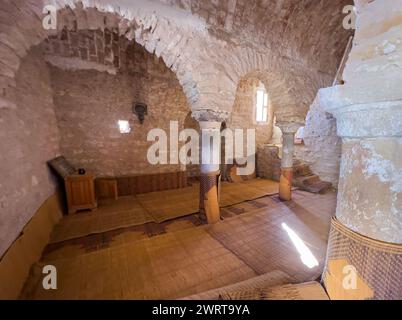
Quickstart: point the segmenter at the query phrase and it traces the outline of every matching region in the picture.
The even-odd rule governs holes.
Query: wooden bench
[[[95,182],[97,195],[98,195],[99,199],[104,198],[115,198],[119,196],[127,196],[145,193],[182,188],[187,187],[187,171],[178,171],[173,172],[150,174],[134,175],[130,176],[108,177],[97,177]]]

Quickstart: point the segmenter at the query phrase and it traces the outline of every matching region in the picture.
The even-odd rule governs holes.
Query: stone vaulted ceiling
[[[344,6],[352,4],[353,0],[218,0],[159,0],[174,5],[190,12],[200,17],[207,22],[211,32],[218,38],[229,39],[238,44],[252,46],[257,50],[274,50],[277,54],[293,59],[305,60],[322,72],[331,74],[335,71],[339,58],[343,53],[349,34],[342,28],[342,21],[344,17],[342,10]]]
[[[58,32],[52,32],[42,28],[43,7],[49,1],[35,0],[0,0],[0,87],[2,94],[0,98],[0,108],[12,108],[13,80],[21,59],[30,47],[39,44],[51,35],[60,32],[63,28],[84,30],[113,29],[144,46],[146,50],[163,58],[167,66],[173,70],[181,84],[196,117],[205,117],[204,110],[215,116],[225,118],[230,112],[234,101],[237,85],[241,78],[250,74],[261,79],[268,89],[278,120],[295,121],[303,120],[319,88],[327,86],[331,83],[350,34],[342,28],[343,13],[342,9],[351,0],[193,0],[163,0],[159,1],[143,0],[105,0],[76,2],[69,0],[59,1]]]

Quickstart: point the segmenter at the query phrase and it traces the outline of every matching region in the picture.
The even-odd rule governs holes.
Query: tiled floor
[[[124,228],[82,238],[49,245],[44,252],[42,261],[35,266],[22,294],[22,298],[35,299],[102,299],[108,298],[133,299],[156,299],[179,298],[239,282],[263,274],[280,270],[297,283],[316,279],[322,271],[331,216],[335,213],[336,195],[333,191],[321,196],[297,190],[293,194],[293,200],[288,202],[280,202],[277,196],[269,196],[227,207],[222,209],[223,221],[211,226],[201,224],[196,215],[192,215],[159,224],[151,223],[140,226]],[[58,289],[46,291],[41,287],[42,267],[47,264],[55,265],[58,272]],[[295,243],[294,235],[303,241],[302,247],[310,253],[318,263],[318,266],[310,266],[300,249],[300,244]]]

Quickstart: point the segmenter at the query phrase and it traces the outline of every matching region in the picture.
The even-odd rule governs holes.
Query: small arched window
[[[300,127],[297,131],[295,135],[294,143],[297,144],[303,144],[304,140],[303,142],[304,136],[304,126],[302,127]]]
[[[261,84],[257,89],[256,92],[256,105],[255,110],[256,120],[257,122],[261,122],[263,123],[268,121],[268,95],[266,92],[264,85]]]

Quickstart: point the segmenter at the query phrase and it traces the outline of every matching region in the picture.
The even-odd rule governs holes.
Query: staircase
[[[320,194],[324,193],[333,187],[330,182],[323,181],[316,175],[312,172],[310,168],[307,164],[303,163],[299,160],[295,160],[294,165],[294,170],[293,185],[300,188],[302,190],[313,193]]]
[[[302,190],[313,193],[317,193],[321,194],[332,188],[332,184],[329,182],[323,181],[316,175],[312,172],[308,164],[298,159],[294,159],[293,168],[293,186],[297,187]],[[271,179],[276,181],[280,181],[281,171],[281,167],[280,150],[278,146],[271,145],[267,145],[259,151],[260,153],[257,160],[257,165],[258,175],[263,178]]]

